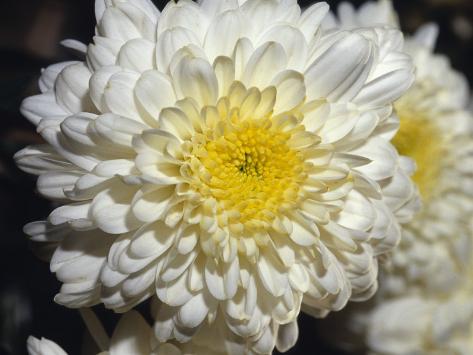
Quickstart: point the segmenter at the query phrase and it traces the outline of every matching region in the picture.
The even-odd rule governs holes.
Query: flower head
[[[27,148],[16,155],[19,167],[39,175],[38,188],[45,196],[65,202],[44,221],[28,225],[25,230],[36,241],[57,244],[50,266],[64,285],[55,300],[72,308],[101,303],[121,313],[155,294],[161,302],[154,327],[159,340],[189,341],[203,324],[221,319],[233,333],[246,339],[262,340],[270,327],[294,323],[303,301],[318,316],[343,307],[349,299],[366,299],[376,290],[377,257],[394,247],[399,239],[398,219],[411,216],[410,202],[416,194],[404,165],[390,141],[399,125],[390,105],[402,95],[414,80],[411,59],[402,52],[402,35],[395,29],[371,28],[349,31],[323,31],[319,26],[329,7],[320,2],[302,12],[295,1],[271,0],[225,1],[215,0],[170,2],[161,13],[147,0],[96,1],[97,34],[81,62],[59,64],[46,69],[39,81],[43,94],[25,100],[22,111],[34,123],[49,145]],[[259,351],[270,352],[270,346]]]
[[[380,282],[380,292],[370,313],[364,310],[355,316],[363,318],[367,328],[367,341],[372,350],[382,354],[398,354],[417,353],[422,354],[471,353],[473,348],[469,329],[472,323],[471,308],[471,266],[473,262],[473,231],[471,221],[473,209],[473,197],[471,186],[473,175],[470,167],[473,159],[473,116],[466,110],[469,94],[465,78],[451,68],[449,61],[443,56],[433,53],[439,28],[431,24],[422,27],[411,37],[406,40],[406,50],[412,57],[416,66],[417,78],[413,86],[394,106],[400,118],[400,129],[392,141],[399,153],[412,158],[418,166],[413,178],[419,189],[423,204],[422,208],[412,221],[403,226],[403,239],[385,267]],[[366,4],[363,11],[380,14],[390,7],[390,15],[372,18],[384,18],[391,25],[396,24],[387,20],[397,17],[389,1]],[[352,10],[347,25],[370,26],[373,21]]]

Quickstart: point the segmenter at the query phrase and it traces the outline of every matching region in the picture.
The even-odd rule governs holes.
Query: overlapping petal
[[[103,302],[107,307],[123,313],[155,294],[160,302],[154,329],[159,340],[187,342],[205,332],[206,324],[220,324],[229,342],[227,351],[241,353],[250,346],[255,353],[270,353],[276,344],[285,350],[294,344],[297,332],[294,324],[303,302],[311,313],[321,316],[344,307],[349,299],[367,299],[377,288],[377,258],[399,242],[398,216],[408,220],[415,208],[409,204],[415,194],[407,176],[413,172],[404,168],[390,142],[399,123],[390,106],[412,84],[414,68],[402,50],[402,38],[398,31],[379,28],[343,31],[324,31],[320,25],[329,8],[322,2],[302,12],[294,1],[171,1],[161,13],[147,0],[96,1],[97,29],[93,44],[89,45],[85,62],[51,67],[42,76],[43,95],[24,101],[23,110],[50,146],[27,148],[16,156],[21,169],[40,175],[38,187],[45,196],[64,201],[39,228],[26,228],[35,239],[56,246],[51,267],[65,285],[55,300],[72,308]],[[285,329],[280,339],[276,337],[277,329]],[[65,230],[58,238],[55,229]]]

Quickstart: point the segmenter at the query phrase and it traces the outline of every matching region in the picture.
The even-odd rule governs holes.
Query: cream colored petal
[[[210,61],[212,61],[219,56],[229,56],[233,53],[236,43],[241,38],[246,36],[243,35],[247,25],[239,9],[234,10],[229,10],[214,18],[207,31],[204,43],[204,48]]]
[[[216,103],[218,92],[218,80],[212,67],[206,60],[199,58],[183,58],[178,65],[172,75],[174,87],[175,87],[178,98],[181,99],[188,97],[194,98],[201,107],[208,105],[212,105]]]
[[[215,59],[213,66],[218,81],[219,93],[219,97],[226,96],[229,90],[230,86],[235,80],[235,68],[232,59],[228,57],[220,56]]]
[[[134,310],[123,315],[113,333],[110,346],[110,355],[148,354],[150,353],[150,340],[151,328],[140,314]]]
[[[158,70],[164,73],[168,73],[169,67],[176,52],[180,49],[190,44],[198,45],[199,41],[195,34],[189,30],[182,27],[174,26],[168,29],[159,35],[156,45],[156,61]]]
[[[376,180],[380,180],[392,177],[395,173],[397,161],[397,154],[389,142],[387,142],[383,139],[375,138],[371,138],[364,146],[357,149],[352,152],[354,154],[358,154],[371,160],[371,164],[356,168],[357,171],[362,173],[367,177]]]
[[[163,108],[172,106],[176,103],[176,98],[172,84],[169,77],[156,70],[151,70],[143,73],[136,84],[135,91],[136,98],[138,102],[153,120],[157,122],[160,113]]]
[[[309,43],[314,36],[320,25],[329,11],[329,7],[327,3],[323,2],[319,2],[312,5],[303,12],[298,22],[298,26],[306,38]]]
[[[50,145],[38,145],[36,146],[30,146],[23,149],[16,153],[14,157],[16,164],[24,171],[31,174],[40,175],[49,171],[53,171],[74,170],[71,164],[59,155],[57,153]]]
[[[167,283],[162,281],[161,279],[157,279],[156,288],[156,293],[160,300],[167,305],[174,307],[181,306],[188,302],[194,295],[187,286],[186,283],[187,283],[188,271],[186,271],[177,279]]]
[[[153,294],[157,268],[156,264],[152,263],[138,272],[126,278],[123,282],[121,286],[121,292],[124,298],[129,299],[140,298],[144,294]],[[129,301],[130,304],[133,301]]]
[[[121,68],[117,66],[106,66],[95,71],[90,79],[89,84],[89,90],[90,96],[92,101],[95,105],[101,112],[107,112],[107,107],[105,103],[104,94],[105,88],[106,88],[111,77],[115,74],[121,71]]]
[[[253,53],[249,59],[242,77],[242,82],[248,87],[254,86],[260,89],[265,89],[278,74],[287,68],[287,56],[282,46],[276,42],[269,42],[257,48]]]
[[[414,81],[414,76],[412,72],[404,69],[400,69],[386,74],[375,79],[365,85],[354,99],[354,102],[361,106],[370,107],[379,107],[393,102],[400,98],[412,84]]]
[[[125,69],[132,70],[138,72],[142,72],[156,68],[155,67],[155,45],[153,42],[143,39],[133,39],[135,40],[128,41],[125,45],[121,47],[120,51],[117,57],[117,65]]]
[[[49,91],[54,89],[55,81],[56,83],[57,78],[63,69],[73,64],[78,63],[73,61],[69,61],[63,62],[53,64],[42,70],[40,78],[38,82],[39,87],[42,93],[45,93]]]
[[[251,42],[248,38],[242,38],[238,40],[238,41],[233,52],[232,56],[235,67],[235,80],[242,80],[243,75],[247,65],[248,61],[254,50],[253,44]]]
[[[190,1],[185,1],[177,3],[171,2],[166,5],[162,12],[159,22],[157,30],[159,36],[167,29],[180,26],[197,35],[200,44],[202,44],[204,34],[208,25],[208,20],[203,14],[198,5]]]
[[[262,35],[258,42],[262,44],[266,42],[276,42],[282,46],[287,57],[288,61],[287,68],[293,70],[300,72],[304,72],[307,63],[308,55],[308,48],[306,40],[300,30],[295,26],[283,24],[285,25],[278,25],[271,28]]]
[[[175,239],[176,233],[162,222],[159,221],[152,224],[146,225],[135,233],[129,247],[130,253],[137,258],[147,258],[151,256],[158,257],[165,253],[173,243]]]
[[[177,322],[181,325],[187,328],[194,328],[199,326],[205,319],[209,311],[209,307],[213,306],[213,302],[210,297],[205,297],[205,294],[202,292],[191,298],[191,300],[181,307],[177,315]]]
[[[290,111],[302,103],[305,99],[306,93],[303,75],[295,71],[289,70],[280,73],[273,79],[272,83],[276,88],[277,92],[276,103],[274,107],[274,114],[276,115],[280,113]]]
[[[188,270],[190,266],[194,261],[198,255],[199,251],[194,249],[191,252],[184,255],[176,252],[176,249],[174,249],[168,254],[167,259],[159,275],[160,280],[164,282],[170,282],[175,280]]]
[[[87,221],[91,227],[92,224],[88,217],[88,212],[91,204],[88,200],[87,202],[65,205],[55,209],[48,217],[48,221],[55,225],[59,225],[65,223],[72,223],[75,221]]]
[[[280,325],[277,334],[276,343],[276,347],[279,351],[283,353],[289,351],[293,347],[294,347],[298,339],[299,335],[299,330],[298,326],[297,321],[295,321],[288,324]]]
[[[90,215],[98,227],[104,231],[111,234],[121,234],[138,228],[141,224],[132,213],[131,204],[133,197],[137,190],[137,188],[132,186],[128,186],[121,183],[117,183],[97,195],[93,201],[90,210]]]
[[[108,7],[105,11],[97,28],[100,35],[125,42],[132,39],[141,38],[145,38],[151,40],[155,40],[156,33],[155,30],[155,25],[147,15],[140,9],[128,3],[120,3],[113,7]]]
[[[195,133],[193,123],[189,117],[182,111],[176,108],[167,108],[162,110],[159,118],[159,124],[161,129],[170,133],[176,137],[183,141],[189,141],[193,137]]]
[[[129,203],[131,204],[131,210],[134,216],[139,220],[145,222],[153,222],[163,217],[168,209],[171,207],[170,204],[174,195],[174,186],[166,186],[162,187],[156,187],[148,191],[144,191],[137,193]]]
[[[74,145],[81,145],[86,147],[95,148],[96,144],[90,136],[88,130],[89,124],[98,116],[94,115],[85,113],[80,113],[75,115],[70,116],[63,121],[60,126],[61,130],[68,142]]]
[[[92,103],[88,94],[89,88],[89,84],[88,84],[92,74],[88,68],[84,63],[78,63],[67,67],[59,74],[55,86],[55,90],[57,102],[64,110],[75,113],[76,112],[94,112],[94,106]]]
[[[31,96],[23,100],[20,109],[21,114],[27,118],[31,122],[35,125],[38,125],[43,118],[48,117],[54,116],[61,117],[66,117],[69,113],[69,111],[59,105],[56,100],[56,97],[53,91],[50,91],[43,94]]]
[[[109,113],[99,116],[92,124],[90,128],[95,132],[97,136],[108,141],[115,146],[121,146],[131,148],[133,136],[141,134],[145,130],[149,128],[148,126],[135,120],[130,119]]]
[[[265,288],[269,293],[275,297],[278,297],[284,294],[286,290],[289,286],[287,275],[287,270],[283,265],[271,251],[262,250],[256,265],[257,271],[260,279]]]
[[[347,91],[353,82],[352,74],[356,73],[361,76],[359,68],[362,74],[364,68],[370,69],[367,63],[371,50],[370,44],[363,36],[353,33],[347,33],[332,44],[312,62],[305,72],[305,76],[308,96],[310,99],[327,98],[335,91],[342,87]]]
[[[337,215],[336,222],[346,228],[363,231],[368,231],[372,227],[376,217],[376,213],[368,199],[364,196],[355,190],[354,190],[350,193],[349,193],[345,202],[343,210]]]
[[[81,175],[80,173],[62,171],[58,172],[50,172],[43,174],[38,178],[37,185],[38,191],[44,196],[51,199],[64,199],[67,197],[64,193],[65,190],[71,190],[78,179]]]
[[[108,112],[121,116],[136,120],[139,122],[143,122],[142,116],[135,102],[134,89],[140,77],[139,73],[128,71],[120,71],[111,76],[104,90],[104,94],[103,99]]]
[[[95,71],[99,71],[103,67],[115,65],[118,54],[123,44],[122,40],[108,38],[99,36],[93,36],[93,42],[88,47],[86,59],[87,64]]]
[[[68,355],[60,346],[53,342],[45,338],[38,339],[30,335],[27,340],[27,350],[29,355]]]

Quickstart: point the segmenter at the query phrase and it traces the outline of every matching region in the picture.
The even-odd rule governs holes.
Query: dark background
[[[18,110],[21,100],[37,91],[36,82],[41,68],[53,63],[71,58],[71,54],[59,46],[59,41],[68,37],[88,43],[93,34],[95,24],[93,0],[0,0],[0,201],[0,354],[25,354],[26,335],[44,336],[57,342],[71,355],[81,354],[84,327],[76,311],[69,310],[54,303],[53,298],[60,285],[49,271],[47,264],[37,260],[29,250],[27,241],[22,232],[22,227],[25,223],[46,217],[51,208],[50,204],[35,193],[35,178],[18,171],[12,160],[12,155],[24,146],[40,142],[33,126],[19,114]],[[432,21],[437,22],[441,28],[438,50],[451,58],[454,67],[464,72],[471,83],[473,79],[473,67],[471,63],[473,48],[473,0],[395,0],[394,3],[400,14],[400,18],[405,31],[412,32],[421,24]],[[320,336],[321,332],[335,334],[343,331],[343,325],[337,321],[337,315],[331,317],[332,321],[322,325],[301,314],[299,323],[301,331],[300,341],[290,354],[345,354],[329,347]],[[116,316],[96,306],[97,311],[104,317],[109,328],[113,328]],[[301,6],[306,6],[314,1],[300,1]],[[340,1],[329,1],[333,9]],[[154,1],[161,9],[165,1]],[[358,6],[362,1],[351,1]]]

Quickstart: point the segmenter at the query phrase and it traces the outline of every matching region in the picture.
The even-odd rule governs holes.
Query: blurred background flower
[[[46,264],[33,257],[27,250],[27,241],[21,228],[26,222],[46,217],[51,204],[34,193],[35,178],[20,172],[15,166],[12,159],[13,154],[24,146],[38,143],[39,139],[30,123],[19,114],[18,108],[22,99],[36,92],[36,84],[40,69],[50,64],[70,58],[74,53],[59,46],[60,40],[70,37],[88,43],[93,35],[94,22],[93,0],[1,0],[0,8],[0,113],[2,120],[0,136],[0,225],[2,232],[0,247],[3,253],[0,263],[0,354],[26,354],[26,339],[29,334],[54,339],[71,355],[85,353],[90,340],[82,341],[84,327],[78,314],[51,302],[59,286]],[[395,0],[394,5],[398,11],[403,29],[407,32],[413,32],[421,25],[427,22],[437,22],[441,29],[437,51],[450,57],[454,68],[464,73],[471,83],[473,79],[473,67],[469,64],[473,56],[473,2],[469,0]],[[319,354],[344,354],[329,348],[317,334],[316,327],[310,318],[302,315],[300,319],[301,339],[291,354]],[[107,331],[113,329],[118,317],[98,307],[97,312],[104,318]],[[327,1],[332,8],[337,6],[340,0]],[[304,7],[315,1],[298,1]],[[166,1],[154,1],[160,9]],[[356,7],[363,1],[351,1]]]

